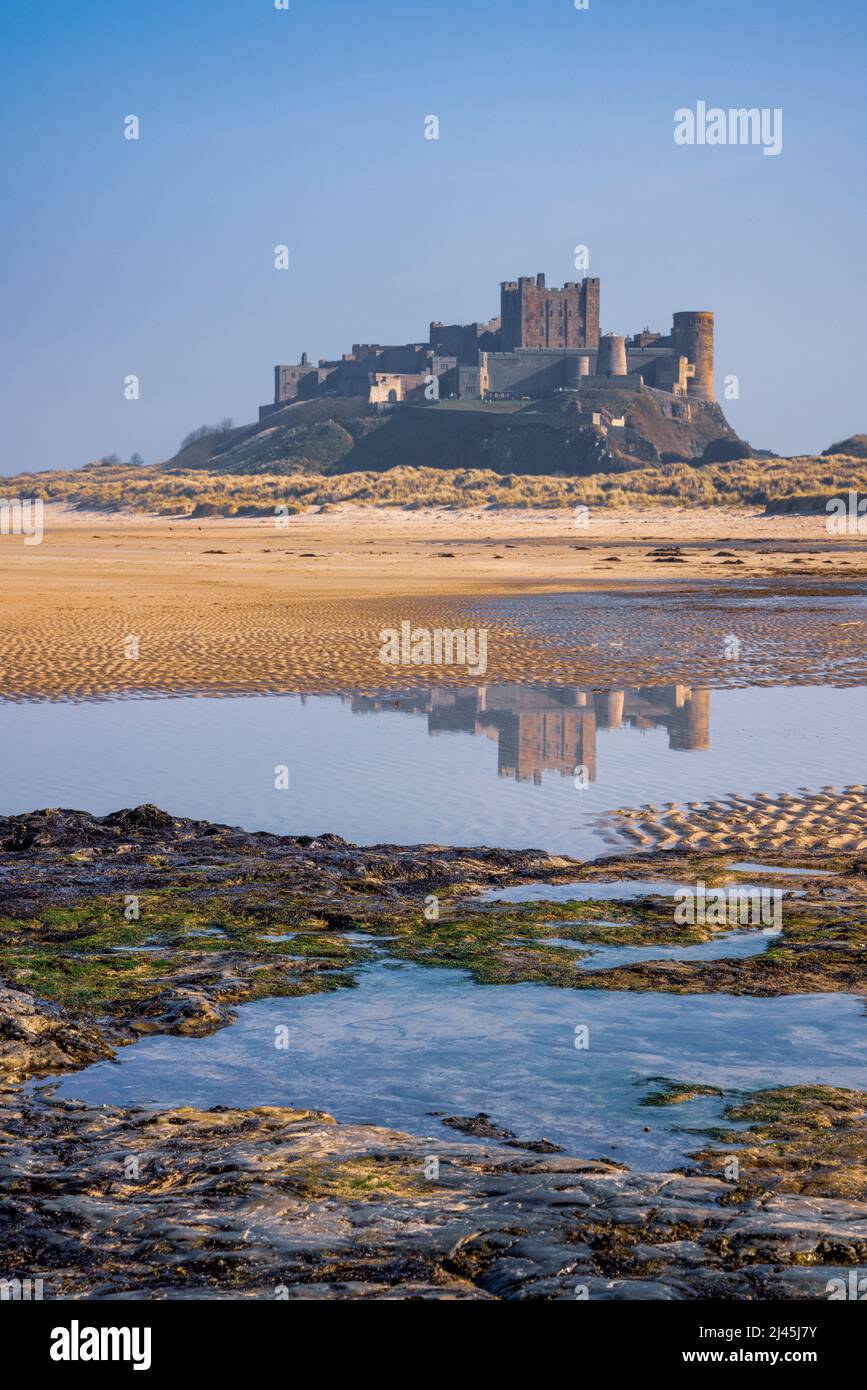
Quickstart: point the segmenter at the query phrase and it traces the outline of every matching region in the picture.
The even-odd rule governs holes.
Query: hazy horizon
[[[676,309],[712,309],[716,316],[716,387],[730,424],[753,444],[782,454],[815,452],[866,427],[858,336],[867,315],[859,254],[864,237],[862,58],[867,18],[851,0],[816,8],[805,1],[690,9],[668,0],[592,0],[583,12],[570,0],[443,0],[433,8],[384,0],[235,5],[225,0],[190,0],[176,14],[153,2],[92,1],[84,11],[49,1],[3,17],[6,216],[2,232],[5,293],[3,473],[76,466],[111,452],[155,462],[171,456],[190,429],[228,417],[246,424],[272,396],[274,363],[339,356],[358,341],[425,341],[430,319],[469,322],[499,313],[499,281],[544,271],[550,285],[576,278],[574,246],[589,246],[591,275],[600,276],[602,331],[668,330]],[[677,145],[673,113],[699,104],[782,110],[783,149],[770,158],[757,146]],[[274,270],[274,247],[290,247],[290,270]],[[140,400],[124,399],[124,378],[140,377]],[[738,376],[740,399],[723,400],[723,380]],[[139,140],[123,138],[129,114],[141,120]],[[440,119],[440,139],[423,138],[428,115]]]

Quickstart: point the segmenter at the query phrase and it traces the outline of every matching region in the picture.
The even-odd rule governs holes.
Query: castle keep
[[[534,277],[522,277],[516,282],[503,282],[501,286],[500,351],[511,351],[522,348],[567,349],[592,348],[597,346],[599,338],[599,278],[585,279],[581,283],[567,282],[562,289],[547,288],[544,273]]]
[[[682,400],[713,402],[713,314],[708,311],[676,311],[668,335],[645,329],[627,338],[611,333],[600,336],[600,280],[592,278],[548,288],[544,274],[501,283],[499,316],[488,321],[449,325],[432,320],[427,341],[398,345],[356,344],[338,359],[320,359],[315,366],[304,353],[299,364],[275,366],[274,402],[260,408],[260,421],[295,401],[331,396],[364,396],[372,406],[384,409],[403,401],[434,401],[447,398],[487,400],[538,398],[587,388],[637,391],[648,388]]]

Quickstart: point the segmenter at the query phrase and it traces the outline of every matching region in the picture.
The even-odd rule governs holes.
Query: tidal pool
[[[430,1112],[467,1116],[484,1110],[523,1139],[549,1138],[575,1155],[616,1159],[636,1168],[676,1167],[702,1142],[686,1129],[716,1122],[722,1109],[719,1097],[701,1097],[687,1104],[660,1108],[640,1105],[652,1076],[742,1089],[811,1082],[859,1089],[867,1072],[867,1041],[863,1000],[846,994],[804,995],[775,999],[558,989],[540,985],[479,986],[462,971],[377,961],[359,969],[357,987],[329,995],[267,1000],[241,1007],[236,1023],[204,1039],[152,1036],[118,1052],[118,1062],[101,1062],[59,1081],[58,1094],[100,1104],[158,1103],[159,1107],[272,1104],[326,1109],[340,1121],[370,1123],[466,1142]],[[575,1029],[589,1027],[589,1047],[577,1050]],[[281,1027],[288,1029],[286,1049],[275,1046]]]
[[[547,901],[559,903],[571,901],[632,901],[653,895],[670,896],[682,888],[694,888],[694,884],[670,880],[634,879],[620,879],[608,882],[590,880],[565,884],[537,883],[521,884],[486,890],[477,895],[480,900],[513,903]]]
[[[699,960],[743,959],[761,954],[781,935],[781,929],[772,928],[764,932],[734,932],[720,933],[710,940],[681,947],[656,945],[642,946],[601,945],[597,942],[584,942],[567,938],[545,938],[540,944],[566,947],[592,953],[576,963],[581,970],[606,969],[629,964],[660,960],[690,961]]]

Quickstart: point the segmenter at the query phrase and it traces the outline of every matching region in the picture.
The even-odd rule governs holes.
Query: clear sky
[[[733,426],[753,443],[782,452],[814,451],[867,426],[865,379],[865,3],[861,0],[590,0],[586,12],[567,0],[291,0],[285,12],[268,0],[2,0],[2,388],[0,471],[75,466],[109,452],[165,459],[192,427],[228,416],[245,423],[272,396],[273,363],[338,355],[356,341],[424,341],[430,318],[467,322],[499,312],[499,281],[545,270],[550,285],[574,278],[573,247],[590,247],[590,273],[601,277],[602,330],[668,329],[674,309],[715,310],[717,382],[736,374],[741,397],[724,405]],[[783,152],[766,157],[757,146],[678,146],[673,139],[675,109],[698,103],[783,109]],[[290,246],[289,272],[274,270],[274,246]],[[140,140],[123,139],[124,117],[140,117]],[[124,377],[140,377],[140,400],[124,400]],[[423,138],[427,115],[440,118],[440,140]]]

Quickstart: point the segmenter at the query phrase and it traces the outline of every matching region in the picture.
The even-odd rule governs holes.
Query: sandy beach
[[[85,698],[127,693],[378,690],[474,680],[458,667],[386,666],[379,661],[379,630],[406,622],[422,628],[483,626],[489,631],[486,680],[592,681],[596,685],[679,679],[729,683],[766,678],[810,680],[817,666],[825,679],[867,668],[867,628],[854,614],[752,609],[734,623],[713,605],[745,584],[766,595],[822,594],[821,584],[867,578],[867,538],[829,536],[820,517],[767,517],[740,509],[597,511],[581,526],[571,512],[413,510],[343,507],[292,517],[281,530],[272,520],[169,520],[136,516],[83,514],[48,505],[42,545],[25,546],[21,537],[0,536],[0,694],[9,697]],[[515,624],[509,598],[578,592],[646,596],[645,616],[634,621],[616,647],[607,647],[604,611],[588,641]],[[723,638],[735,634],[754,659],[743,671],[723,651]],[[656,613],[653,596],[669,596]]]

